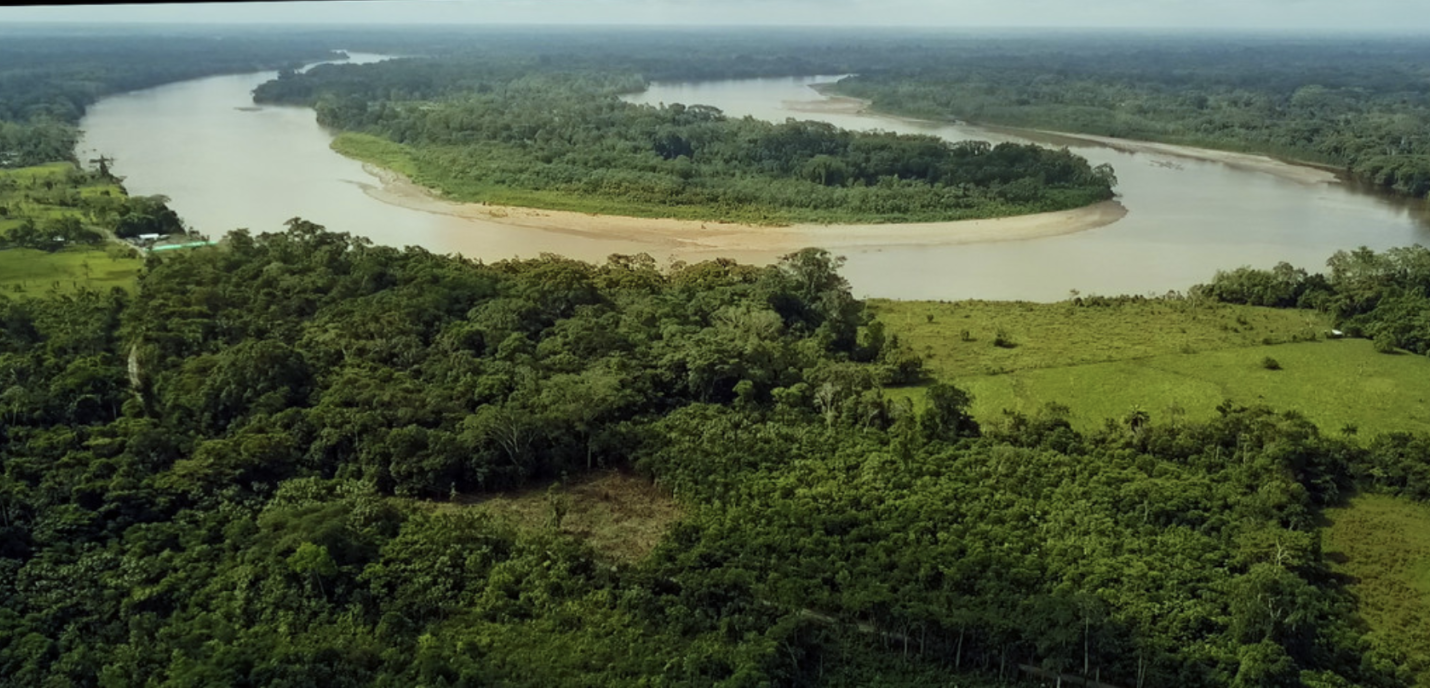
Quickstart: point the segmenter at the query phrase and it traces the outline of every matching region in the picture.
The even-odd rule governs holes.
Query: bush
[[[1274,371],[1283,369],[1282,368],[1281,364],[1275,359],[1271,357],[1264,357],[1261,362],[1261,366],[1265,369]]]
[[[1011,349],[1016,347],[1017,345],[1006,331],[1000,328],[996,332],[993,344],[995,347]]]
[[[1375,337],[1373,341],[1374,347],[1377,352],[1387,354],[1392,354],[1396,352],[1396,342],[1393,336],[1386,334],[1380,334]]]

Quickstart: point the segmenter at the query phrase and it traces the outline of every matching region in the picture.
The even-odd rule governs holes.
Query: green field
[[[132,291],[135,285],[135,278],[143,263],[139,258],[119,258],[104,249],[70,249],[52,253],[29,249],[0,250],[0,294],[40,296],[53,288],[65,294],[82,288],[103,289],[118,286]]]
[[[1430,687],[1430,506],[1400,498],[1363,494],[1353,499],[1348,506],[1326,511],[1329,526],[1324,532],[1325,551],[1338,573],[1349,577],[1349,589],[1357,600],[1361,616],[1369,626],[1374,641],[1405,652],[1418,676],[1417,685]]]
[[[132,289],[143,260],[103,247],[74,247],[53,253],[27,248],[0,249],[0,293],[39,295],[51,290],[71,292],[81,288],[105,289],[114,286]],[[124,189],[112,181],[76,176],[76,167],[67,161],[15,169],[0,170],[0,206],[5,209],[0,220],[0,236],[4,236],[27,219],[39,223],[59,217],[73,216],[88,224],[94,221],[90,210],[103,206],[94,202],[100,197],[114,198],[117,205],[125,196]],[[85,198],[89,209],[63,204]]]
[[[1223,400],[1300,411],[1327,432],[1338,432],[1350,423],[1365,435],[1393,430],[1430,431],[1430,358],[1376,353],[1368,340],[1325,340],[1329,322],[1317,312],[1182,301],[1131,301],[1109,306],[1077,307],[1068,302],[1052,304],[970,302],[895,302],[874,300],[870,306],[887,328],[924,357],[931,376],[966,388],[974,397],[974,415],[983,422],[996,421],[1005,409],[1031,413],[1050,401],[1074,408],[1073,424],[1085,430],[1140,407],[1156,420],[1209,418]],[[896,395],[921,399],[920,389],[893,390]],[[1281,364],[1278,371],[1262,366],[1268,356]],[[1008,347],[994,345],[1000,331]]]
[[[0,236],[22,223],[23,218],[29,218],[37,222],[59,217],[74,216],[86,221],[91,219],[83,209],[58,203],[56,197],[71,189],[78,198],[110,196],[119,200],[125,196],[124,189],[114,182],[89,179],[81,180],[68,178],[76,169],[72,163],[56,162],[43,165],[12,169],[0,169],[0,207],[5,207],[4,216],[0,217]]]

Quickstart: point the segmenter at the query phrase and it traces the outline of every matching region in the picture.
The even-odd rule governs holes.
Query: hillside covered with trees
[[[827,253],[807,249],[765,269],[717,261],[659,269],[645,256],[615,256],[601,266],[552,257],[488,264],[376,246],[295,219],[284,234],[233,233],[224,246],[150,259],[137,291],[0,300],[0,364],[8,373],[0,404],[0,685],[329,685],[924,685],[960,671],[972,682],[1009,683],[1030,667],[1127,686],[1408,686],[1415,665],[1363,637],[1350,599],[1317,547],[1317,514],[1353,489],[1427,496],[1422,437],[1391,435],[1363,445],[1326,435],[1296,415],[1227,405],[1211,423],[1160,424],[1135,413],[1094,432],[1074,432],[1058,408],[979,427],[958,388],[935,384],[923,411],[890,400],[880,388],[919,378],[922,363],[864,312]],[[452,500],[460,494],[537,485],[605,467],[637,471],[681,503],[685,514],[648,558],[614,563],[561,530],[514,530]]]

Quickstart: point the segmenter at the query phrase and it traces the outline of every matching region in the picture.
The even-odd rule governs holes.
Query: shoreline
[[[1010,217],[926,223],[761,226],[740,223],[633,217],[450,201],[398,172],[361,160],[363,169],[378,180],[379,184],[359,184],[368,196],[387,204],[418,211],[444,215],[476,223],[490,223],[579,236],[644,243],[682,255],[766,255],[772,258],[813,245],[829,250],[864,249],[903,246],[940,246],[1038,239],[1087,231],[1107,226],[1125,217],[1128,211],[1117,199],[1075,209]]]
[[[1329,168],[1308,163],[1283,160],[1266,155],[1228,151],[1175,144],[1032,128],[962,122],[945,122],[886,113],[873,108],[871,101],[849,96],[825,94],[819,87],[827,84],[815,84],[810,87],[826,99],[818,101],[784,101],[783,106],[790,111],[817,114],[838,114],[875,117],[922,125],[947,126],[960,125],[989,132],[1033,140],[1040,138],[1056,141],[1089,143],[1129,153],[1158,154],[1207,162],[1220,163],[1236,169],[1263,173],[1304,184],[1341,183],[1341,177]]]

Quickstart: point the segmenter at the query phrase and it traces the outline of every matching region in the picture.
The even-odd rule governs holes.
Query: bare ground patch
[[[563,486],[556,482],[544,484],[516,492],[459,496],[457,500],[440,508],[468,508],[481,509],[522,529],[536,530],[553,528],[556,502],[565,502],[565,512],[560,521],[559,531],[584,540],[600,553],[614,560],[629,563],[638,561],[650,553],[683,513],[675,501],[663,490],[639,475],[619,470],[604,470],[570,481]]]

